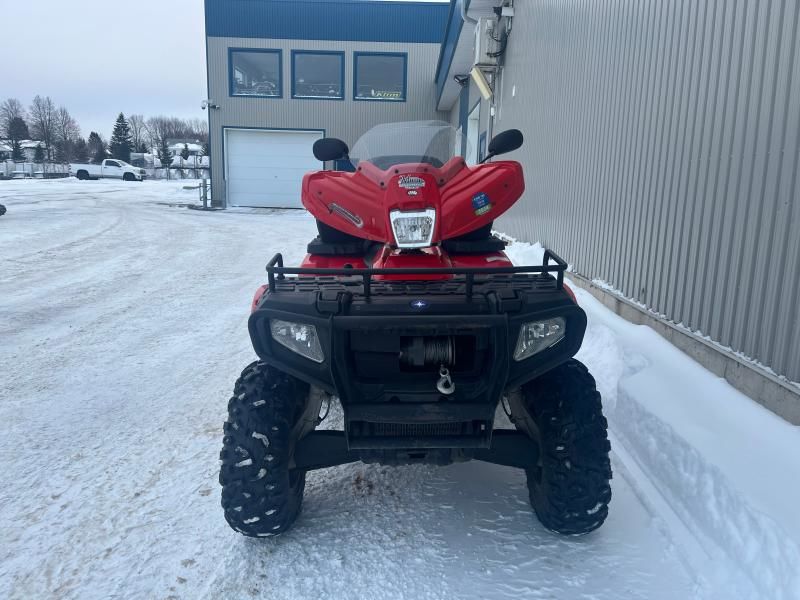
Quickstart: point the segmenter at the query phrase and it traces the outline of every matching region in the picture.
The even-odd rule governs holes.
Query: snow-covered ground
[[[290,533],[276,540],[247,540],[227,529],[219,506],[218,455],[228,393],[239,371],[254,358],[245,327],[252,292],[264,281],[264,262],[277,250],[291,263],[299,261],[315,227],[311,218],[299,211],[236,210],[204,213],[185,209],[197,196],[174,182],[117,183],[67,180],[0,182],[0,202],[8,207],[0,227],[0,598],[403,598],[800,599],[800,433],[694,363],[647,328],[623,322],[582,290],[575,290],[590,319],[581,358],[596,375],[611,425],[614,477],[610,517],[603,528],[582,538],[562,538],[544,531],[529,508],[522,472],[477,462],[441,468],[350,465],[309,474],[303,515]],[[509,251],[518,262],[538,259],[538,247],[516,244]]]

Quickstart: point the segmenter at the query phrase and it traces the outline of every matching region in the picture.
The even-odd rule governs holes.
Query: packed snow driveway
[[[612,420],[614,481],[610,515],[603,529],[581,538],[561,538],[542,529],[529,506],[523,473],[478,462],[444,468],[349,465],[309,474],[303,513],[293,531],[278,539],[248,540],[230,531],[219,507],[218,456],[228,394],[239,371],[254,358],[245,327],[252,293],[264,280],[264,263],[276,250],[298,263],[314,230],[313,220],[300,211],[232,211],[205,213],[184,208],[196,195],[175,183],[76,182],[70,181],[0,183],[0,202],[9,208],[0,222],[0,529],[0,598],[482,598],[727,598],[753,584],[725,574],[728,557],[709,541],[696,539],[683,512],[617,441]],[[590,310],[590,329],[581,357],[595,373],[610,410],[617,406],[620,381],[646,364],[616,337],[608,313],[595,320]],[[582,294],[595,312],[603,310]]]

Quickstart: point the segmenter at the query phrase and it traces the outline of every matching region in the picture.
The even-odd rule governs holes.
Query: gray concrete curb
[[[607,307],[621,317],[635,324],[647,325],[675,346],[705,367],[766,408],[794,425],[800,425],[800,387],[782,379],[757,365],[744,360],[733,353],[717,346],[626,299],[596,285],[584,277],[575,273],[568,273],[567,276],[578,286],[590,293]]]

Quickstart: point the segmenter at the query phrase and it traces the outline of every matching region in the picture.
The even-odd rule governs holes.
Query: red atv
[[[587,318],[563,280],[567,263],[548,250],[541,266],[513,266],[503,251],[506,243],[491,234],[492,222],[519,199],[524,189],[522,169],[517,162],[501,161],[470,167],[456,154],[459,137],[447,123],[425,122],[375,127],[361,139],[351,155],[345,142],[328,137],[315,143],[314,156],[322,162],[351,160],[356,172],[326,170],[305,175],[301,202],[317,219],[319,233],[300,268],[285,267],[279,253],[267,265],[268,283],[256,292],[249,321],[250,336],[259,360],[246,367],[233,390],[221,453],[222,505],[230,527],[247,536],[266,537],[285,532],[299,516],[307,471],[357,461],[396,464],[431,463],[441,465],[473,459],[525,469],[533,509],[545,527],[564,534],[582,534],[598,528],[607,517],[611,475],[607,429],[594,379],[583,365],[572,358],[581,346]],[[521,147],[522,133],[511,129],[492,139],[487,159]],[[343,430],[314,431],[338,397],[343,414]],[[515,429],[494,428],[498,406],[505,410]]]

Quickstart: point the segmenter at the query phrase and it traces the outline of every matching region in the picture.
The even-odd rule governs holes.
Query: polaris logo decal
[[[425,187],[425,180],[420,177],[408,175],[401,175],[398,182],[399,187],[409,190],[416,190]]]
[[[411,302],[410,301],[410,306],[413,308],[420,310],[427,308],[429,304],[428,303],[427,301],[419,299],[420,300],[415,300]]]

